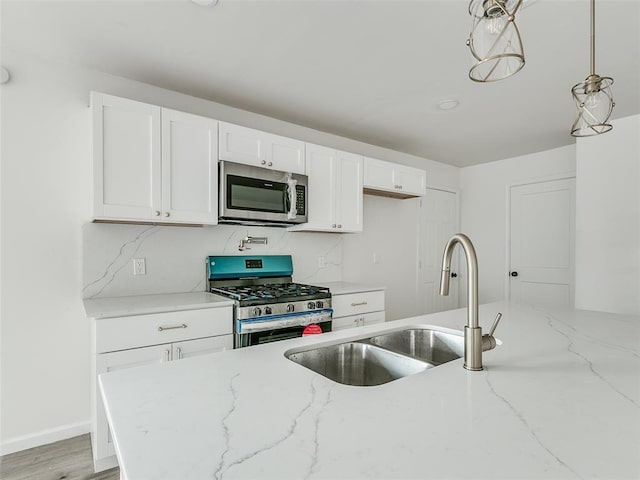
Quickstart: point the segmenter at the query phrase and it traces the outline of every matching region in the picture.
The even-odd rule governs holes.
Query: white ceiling
[[[470,56],[465,43],[471,23],[465,0],[390,0],[352,1],[340,0],[252,1],[222,0],[213,8],[200,7],[188,0],[162,1],[2,1],[2,46],[63,60],[328,132],[458,166],[465,166],[544,150],[574,143],[568,132],[575,115],[569,89],[589,74],[589,0],[539,0],[522,10],[517,18],[528,64],[514,77],[491,84],[476,84],[467,78]],[[597,5],[597,73],[614,77],[615,118],[640,113],[640,0],[598,0]],[[434,108],[439,101],[455,97],[462,103],[458,109],[446,112]]]

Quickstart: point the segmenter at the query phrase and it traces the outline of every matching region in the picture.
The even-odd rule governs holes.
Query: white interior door
[[[574,253],[575,231],[575,179],[571,178],[511,187],[510,198],[510,260],[509,283],[510,299],[517,302],[555,308],[560,308],[574,306]]]
[[[450,282],[450,292],[448,296],[440,296],[439,291],[443,251],[448,239],[454,234],[458,232],[458,198],[457,193],[427,188],[425,197],[421,201],[421,213],[419,251],[420,267],[419,272],[419,291],[417,297],[422,300],[422,313],[430,313],[458,308],[459,304],[459,283],[461,279],[461,273],[458,267],[459,263],[459,253],[455,252],[452,258],[451,272],[453,276]]]

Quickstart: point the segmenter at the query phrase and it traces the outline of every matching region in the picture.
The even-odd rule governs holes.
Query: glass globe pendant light
[[[609,77],[601,77],[595,73],[595,0],[591,0],[591,11],[590,38],[591,42],[590,55],[590,73],[584,81],[575,85],[572,89],[572,96],[577,105],[577,114],[571,130],[571,135],[575,137],[591,136],[608,132],[614,127],[608,122],[615,105],[612,94],[613,79]]]
[[[518,72],[523,68],[525,61],[520,33],[515,22],[515,16],[524,0],[471,0],[469,6],[469,12],[472,18],[472,28],[467,43],[474,59],[474,63],[469,72],[470,79],[477,82],[491,82],[504,79]]]

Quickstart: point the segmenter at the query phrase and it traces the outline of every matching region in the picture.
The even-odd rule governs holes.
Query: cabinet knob
[[[264,161],[263,159],[261,162],[261,165],[265,165],[266,163],[265,159]]]
[[[403,188],[403,186],[401,185],[399,185],[399,189],[402,190]]]
[[[272,162],[267,162],[269,163],[266,165],[271,166],[274,164]]]
[[[511,273],[510,271],[510,276],[515,277],[519,276],[518,275],[518,272],[516,271],[512,271]]]
[[[170,215],[170,213],[169,212],[165,212],[164,215],[165,217],[169,217]]]
[[[343,225],[339,224],[338,223],[337,228],[342,228],[342,226]]]
[[[154,214],[156,216],[160,216],[161,212],[159,211],[155,211]]]
[[[332,228],[337,228],[337,226],[338,225],[334,224],[333,223]]]

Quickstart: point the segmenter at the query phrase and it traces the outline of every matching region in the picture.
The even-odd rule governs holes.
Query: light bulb
[[[502,15],[497,17],[490,17],[486,24],[486,28],[488,32],[493,35],[497,35],[501,33],[503,29],[504,25],[504,20]]]

